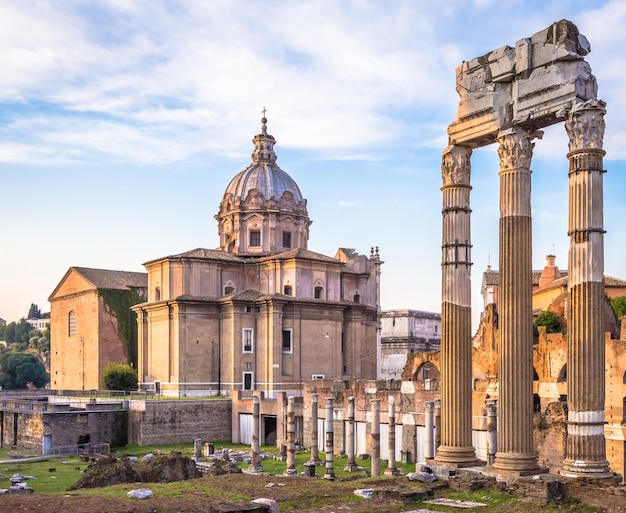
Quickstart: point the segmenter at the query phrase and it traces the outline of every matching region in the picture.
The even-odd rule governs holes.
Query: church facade
[[[280,390],[299,396],[303,382],[313,379],[376,379],[380,313],[380,272],[382,263],[377,248],[371,250],[369,257],[341,247],[333,258],[308,250],[310,220],[305,201],[296,182],[276,164],[275,138],[267,133],[267,120],[263,117],[261,133],[255,136],[251,164],[232,179],[226,188],[216,216],[220,245],[217,249],[198,249],[149,261],[144,264],[148,274],[148,297],[146,302],[134,306],[138,324],[138,367],[140,386],[167,395],[231,395],[236,391],[262,391],[270,398]]]

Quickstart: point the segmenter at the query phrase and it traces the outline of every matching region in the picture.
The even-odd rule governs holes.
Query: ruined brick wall
[[[87,412],[83,411],[56,413],[17,413],[4,411],[0,417],[1,423],[2,447],[14,447],[38,451],[42,451],[44,434],[51,436],[52,448],[89,442],[96,443],[108,443],[112,446],[120,447],[127,445],[128,415],[127,411],[105,411]]]
[[[538,453],[538,463],[542,466],[548,468],[551,473],[557,473],[560,469],[565,456],[567,440],[567,407],[565,403],[554,402],[549,404],[544,412],[537,412],[535,418],[534,440],[536,449]]]
[[[230,399],[224,400],[213,399],[211,400],[185,400],[129,401],[129,443],[141,445],[166,444],[190,442],[199,437],[207,441],[231,441],[232,419]]]

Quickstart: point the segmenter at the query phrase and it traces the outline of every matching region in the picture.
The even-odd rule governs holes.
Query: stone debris
[[[432,482],[437,479],[435,475],[431,473],[425,472],[412,472],[405,475],[409,481]]]
[[[148,489],[136,489],[128,492],[127,495],[130,498],[143,499],[152,498],[154,495],[152,491]]]
[[[270,513],[279,513],[279,508],[278,504],[275,500],[266,498],[260,498],[250,501],[254,504],[258,504],[265,505],[269,506],[270,510],[269,509]]]
[[[445,506],[454,508],[467,509],[477,507],[486,507],[487,504],[469,501],[465,501],[449,499],[445,498],[440,498],[424,501],[425,503]]]
[[[358,489],[353,492],[356,496],[361,497],[365,499],[372,499],[374,494],[374,489],[370,488],[368,489]]]

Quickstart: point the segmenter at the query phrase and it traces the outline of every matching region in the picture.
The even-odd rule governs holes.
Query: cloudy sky
[[[261,109],[267,107],[268,131],[277,139],[278,164],[295,179],[307,201],[312,222],[309,249],[332,256],[342,246],[368,255],[371,246],[379,246],[383,261],[382,307],[440,311],[441,205],[441,152],[447,144],[446,128],[456,114],[455,67],[462,62],[530,36],[564,17],[574,22],[591,43],[592,51],[587,57],[599,84],[598,96],[607,102],[605,177],[606,274],[626,278],[626,94],[626,1],[511,0],[391,1],[99,0],[0,0],[0,317],[10,322],[26,315],[32,302],[49,312],[48,297],[71,265],[142,272],[145,261],[199,247],[214,248],[218,244],[215,214],[229,180],[250,163],[251,139],[260,129]],[[556,252],[558,266],[567,268],[567,139],[562,125],[556,125],[536,144],[533,161],[533,268],[543,268],[546,254]],[[472,218],[474,315],[480,312],[480,281],[487,264],[498,268],[498,164],[495,146],[475,151],[472,160]]]

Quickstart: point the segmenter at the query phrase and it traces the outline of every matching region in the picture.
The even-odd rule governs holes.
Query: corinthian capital
[[[470,159],[472,153],[472,149],[468,147],[456,145],[451,145],[446,148],[442,155],[442,163],[441,168],[442,172],[443,186],[458,185],[470,185],[471,164]]]
[[[601,100],[589,100],[585,102],[576,104],[571,110],[565,122],[565,126],[569,139],[569,150],[572,151],[584,149],[602,149],[603,145],[603,139],[605,128],[604,116],[606,112],[606,104]]]
[[[500,133],[496,140],[499,142],[498,153],[501,169],[530,169],[534,145],[531,141],[536,137],[541,138],[543,134],[542,132],[529,133],[528,131],[521,129],[512,129]]]

